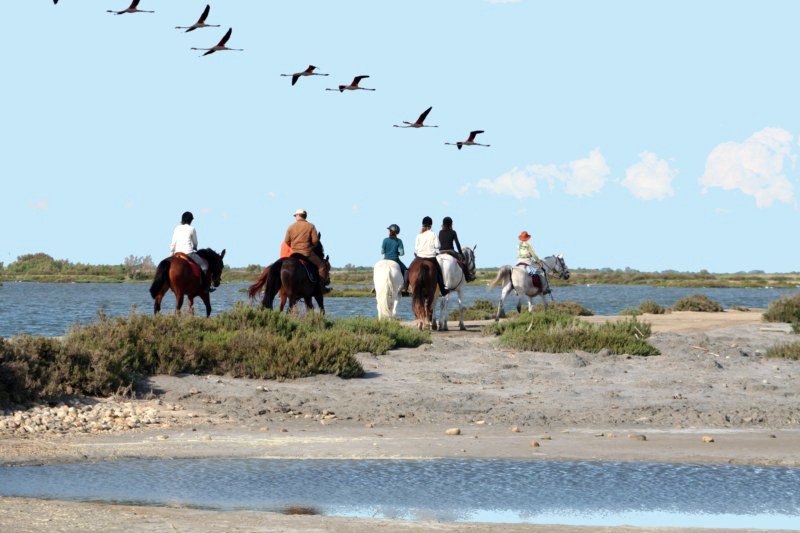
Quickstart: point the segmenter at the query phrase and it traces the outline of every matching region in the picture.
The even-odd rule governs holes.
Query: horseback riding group
[[[407,268],[401,259],[405,252],[398,224],[387,226],[388,234],[381,246],[382,259],[374,266],[373,279],[379,318],[396,318],[400,296],[410,296],[418,328],[447,330],[447,309],[450,293],[456,293],[459,310],[459,326],[463,331],[463,287],[476,278],[474,247],[462,247],[450,216],[444,218],[438,235],[432,231],[433,222],[430,216],[425,216],[415,240],[414,258]],[[294,212],[295,221],[288,228],[281,244],[279,259],[265,268],[248,292],[251,299],[264,290],[263,305],[271,310],[275,296],[280,296],[280,311],[288,301],[290,310],[302,299],[309,310],[313,308],[312,299],[317,301],[320,312],[324,313],[324,294],[330,291],[330,262],[325,253],[316,227],[307,220],[307,213],[303,208]],[[219,254],[208,248],[199,250],[196,229],[192,227],[193,215],[187,211],[182,215],[180,224],[174,229],[170,249],[170,256],[159,263],[150,292],[155,301],[154,312],[159,313],[162,299],[168,289],[172,289],[176,297],[176,310],[180,311],[185,295],[189,301],[189,309],[193,314],[193,298],[199,295],[206,307],[206,316],[211,315],[210,295],[220,283],[225,249]],[[500,317],[504,300],[511,291],[528,297],[528,309],[532,308],[531,297],[549,294],[548,272],[569,279],[569,272],[562,256],[538,257],[530,243],[531,235],[524,231],[520,234],[517,249],[517,266],[503,266],[489,287],[504,283],[495,319]],[[439,322],[434,317],[434,304],[441,295]]]

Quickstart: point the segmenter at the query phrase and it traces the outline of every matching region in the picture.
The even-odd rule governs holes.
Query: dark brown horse
[[[281,311],[286,300],[288,301],[290,312],[294,310],[295,304],[302,299],[306,304],[308,310],[313,309],[312,298],[316,300],[321,312],[324,313],[324,307],[323,296],[325,292],[325,286],[330,283],[330,267],[329,258],[325,256],[323,247],[321,242],[311,250],[322,259],[324,264],[322,277],[315,265],[298,254],[294,254],[287,258],[280,259],[265,269],[257,282],[249,288],[249,293],[254,297],[263,285],[264,291],[263,306],[272,310],[274,297],[281,292]]]
[[[417,325],[420,330],[436,328],[433,319],[434,306],[437,296],[438,288],[436,270],[435,259],[426,259],[417,257],[413,260],[409,267],[408,273],[409,283],[412,295],[412,305]]]
[[[211,310],[209,292],[203,289],[202,280],[193,270],[188,261],[177,256],[172,256],[161,261],[157,268],[153,282],[150,288],[150,294],[155,299],[154,306],[154,313],[159,314],[161,306],[161,302],[167,291],[171,289],[175,293],[176,301],[176,313],[180,313],[183,304],[184,296],[188,297],[190,314],[194,314],[193,299],[199,295],[206,307],[206,316],[210,316]],[[225,250],[218,254],[210,249],[201,249],[196,253],[208,262],[208,273],[211,283],[216,287],[220,286],[221,276],[224,266],[223,261]]]
[[[248,292],[249,299],[252,301],[263,289],[270,271],[273,265],[270,265],[264,268],[257,281],[249,287]],[[283,312],[287,300],[286,295],[282,288],[277,292],[280,299],[279,311]]]

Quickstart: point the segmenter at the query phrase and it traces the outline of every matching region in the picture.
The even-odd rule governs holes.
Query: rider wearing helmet
[[[415,241],[415,261],[418,259],[427,259],[434,265],[436,272],[438,285],[442,296],[448,295],[449,291],[444,285],[443,276],[438,263],[435,258],[438,249],[440,245],[438,238],[431,230],[432,220],[428,215],[422,219],[422,228],[420,234],[417,235]]]
[[[173,255],[180,252],[187,256],[200,267],[202,274],[202,285],[204,291],[212,292],[216,289],[210,286],[210,280],[208,274],[208,262],[202,257],[196,253],[198,242],[197,236],[195,228],[191,226],[193,219],[193,214],[187,211],[182,214],[180,225],[176,226],[173,232],[170,248],[170,254]]]
[[[400,256],[404,256],[404,248],[402,240],[398,236],[400,232],[400,227],[396,224],[392,224],[386,228],[390,234],[383,240],[381,249],[384,259],[395,261],[400,267],[404,280],[404,289],[408,284],[408,270],[405,264],[400,260]],[[404,295],[407,295],[407,291],[403,289]]]
[[[439,252],[442,253],[446,253],[462,260],[462,249],[456,232],[453,228],[453,222],[451,217],[447,216],[443,219],[441,231],[439,231],[438,238],[440,243]]]

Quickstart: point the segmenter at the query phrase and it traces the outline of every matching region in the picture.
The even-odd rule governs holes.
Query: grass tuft
[[[723,307],[717,302],[708,298],[707,296],[700,294],[695,294],[680,299],[671,307],[675,311],[688,311],[711,312],[720,312],[724,311]]]

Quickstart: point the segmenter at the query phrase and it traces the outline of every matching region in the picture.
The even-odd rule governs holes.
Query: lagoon
[[[98,311],[110,316],[125,316],[134,311],[141,313],[152,313],[153,301],[148,292],[149,284],[141,283],[115,284],[6,282],[0,286],[0,336],[7,337],[24,332],[31,335],[62,336],[75,323],[86,324],[97,320]],[[799,289],[757,288],[662,288],[643,285],[594,285],[590,286],[553,286],[553,295],[557,301],[576,301],[598,315],[613,315],[628,307],[637,307],[642,300],[652,300],[663,306],[670,306],[686,295],[703,294],[729,308],[736,306],[751,308],[766,308],[769,302],[788,295],[797,293]],[[374,298],[325,298],[326,311],[331,317],[377,316]],[[247,302],[247,295],[243,291],[249,283],[224,283],[212,295],[213,314],[230,309],[238,302]],[[472,285],[465,288],[465,305],[469,306],[479,299],[488,299],[495,305],[500,295],[500,288],[489,290],[485,285]],[[399,307],[400,317],[405,320],[413,320],[410,298],[404,298]],[[169,313],[174,310],[174,297],[170,291],[162,303],[162,312]],[[506,301],[506,310],[516,307],[516,299],[512,294]],[[203,316],[205,311],[201,300],[195,299],[198,315]],[[451,298],[451,309],[456,305]]]

